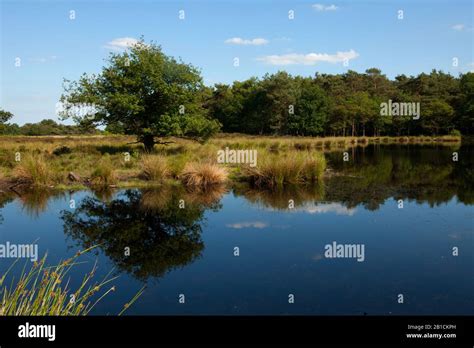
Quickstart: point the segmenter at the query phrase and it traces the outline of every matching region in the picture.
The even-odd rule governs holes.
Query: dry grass
[[[180,178],[185,186],[199,188],[203,188],[214,185],[220,185],[226,182],[228,177],[228,173],[226,169],[218,165],[206,162],[202,163],[193,162],[186,164]]]
[[[319,152],[308,153],[294,152],[288,152],[280,155],[269,154],[261,159],[256,167],[245,167],[243,171],[244,178],[256,187],[261,187],[272,188],[305,183],[313,183],[319,181],[326,167],[326,162],[323,154]]]
[[[112,162],[108,156],[104,156],[97,164],[94,170],[91,175],[91,184],[96,187],[103,187],[111,185],[117,183],[117,178],[115,174],[114,167]]]
[[[50,186],[53,182],[54,176],[54,172],[50,168],[44,155],[40,154],[35,155],[31,154],[27,154],[22,156],[20,161],[18,165],[14,168],[13,173],[14,177],[20,182],[34,186]]]
[[[144,155],[141,160],[141,171],[142,169],[141,175],[145,180],[154,181],[162,181],[166,179],[170,174],[170,169],[168,165],[166,157],[159,155]]]

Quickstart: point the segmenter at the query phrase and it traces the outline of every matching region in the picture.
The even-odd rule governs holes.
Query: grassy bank
[[[371,144],[434,144],[451,145],[460,143],[460,137],[452,136],[428,137],[342,137],[323,138],[303,137],[268,137],[224,134],[214,138],[204,145],[181,139],[168,139],[174,142],[168,145],[156,145],[152,154],[144,154],[142,145],[134,143],[135,138],[130,136],[60,136],[32,137],[16,136],[0,137],[0,182],[5,186],[18,185],[61,188],[139,187],[160,185],[164,183],[181,183],[186,186],[199,189],[210,185],[223,184],[229,181],[246,181],[258,187],[271,187],[288,184],[301,184],[314,183],[320,179],[326,168],[323,152],[338,151],[357,146],[367,146]],[[258,157],[256,167],[244,163],[236,164],[217,164],[217,152],[226,148],[237,150],[256,150]]]

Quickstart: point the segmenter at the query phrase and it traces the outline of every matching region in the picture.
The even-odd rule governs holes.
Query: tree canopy
[[[231,85],[219,84],[214,87],[207,105],[210,115],[222,123],[224,132],[236,132],[258,134],[328,136],[364,135],[430,135],[447,134],[456,129],[465,134],[472,134],[474,115],[474,73],[463,74],[458,78],[434,69],[429,75],[424,73],[409,77],[401,75],[390,81],[379,69],[371,68],[360,74],[350,70],[343,74],[333,75],[316,73],[314,77],[293,77],[284,72],[264,76],[262,79],[253,78],[243,81],[236,81]],[[395,102],[420,104],[421,114],[418,120],[408,116],[385,117],[380,114],[381,104],[390,100]]]
[[[2,109],[0,109],[0,123],[3,123],[1,124],[8,122],[13,116],[14,115],[10,112],[6,111]]]
[[[134,134],[149,152],[155,144],[161,141],[155,138],[171,136],[191,138],[200,141],[204,141],[219,130],[220,123],[207,117],[202,98],[203,84],[199,71],[193,66],[174,59],[164,54],[159,46],[153,43],[147,44],[142,40],[126,51],[109,55],[106,65],[98,75],[83,74],[78,81],[66,81],[65,92],[60,99],[65,105],[63,117],[71,117],[71,111],[79,105],[88,105],[81,110],[88,110],[85,114],[73,114],[74,119],[79,122],[88,122],[105,125],[120,129],[126,134]]]

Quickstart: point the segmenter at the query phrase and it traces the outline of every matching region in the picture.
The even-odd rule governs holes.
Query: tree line
[[[6,122],[14,116],[11,113],[0,109],[0,135],[20,135],[33,136],[56,135],[69,135],[92,134],[98,134],[101,132],[94,128],[87,128],[76,125],[65,125],[57,122],[51,119],[44,119],[36,123],[26,123],[21,126],[15,123]]]
[[[474,115],[474,73],[463,74],[458,77],[434,70],[429,74],[422,73],[417,76],[398,75],[394,80],[390,80],[378,69],[372,68],[361,74],[350,70],[343,74],[332,75],[316,73],[314,77],[294,77],[285,72],[265,75],[262,79],[253,78],[243,81],[236,81],[231,85],[217,84],[208,91],[209,95],[205,105],[212,117],[220,121],[223,132],[236,132],[254,134],[296,135],[315,136],[334,136],[427,135],[457,133],[472,134]],[[417,120],[409,116],[381,116],[381,104],[390,101],[396,103],[420,103],[420,116]]]
[[[143,143],[146,150],[150,150],[165,137],[174,136],[204,141],[219,131],[263,135],[340,136],[419,135],[472,134],[474,115],[474,73],[461,74],[457,77],[435,70],[415,76],[398,75],[391,81],[378,69],[372,68],[360,73],[350,70],[342,74],[316,74],[312,77],[293,76],[283,71],[229,84],[217,84],[211,87],[204,85],[199,69],[167,55],[162,52],[161,47],[152,42],[148,44],[142,40],[125,52],[111,54],[99,74],[84,74],[76,81],[65,81],[65,89],[60,101],[67,107],[61,113],[61,119],[73,118],[78,126],[63,126],[51,120],[44,120],[37,124],[27,124],[21,127],[6,123],[13,116],[7,111],[0,112],[0,133],[33,135],[93,133],[104,127],[106,132],[135,135],[138,141]],[[382,116],[381,105],[387,103],[414,103],[420,106],[420,117],[404,116]],[[71,115],[69,111],[77,109],[78,105],[86,105],[82,113]]]

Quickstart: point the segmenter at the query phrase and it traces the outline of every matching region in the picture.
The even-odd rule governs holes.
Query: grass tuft
[[[289,152],[282,155],[278,155],[269,154],[260,160],[257,167],[245,167],[243,171],[244,178],[256,187],[260,187],[273,188],[293,184],[310,183],[319,181],[326,167],[326,162],[323,154],[319,152],[311,153]]]
[[[142,157],[141,164],[141,175],[145,180],[154,181],[162,181],[166,179],[170,174],[170,170],[167,162],[166,157],[159,155],[146,155]]]
[[[77,258],[93,248],[89,248],[62,262],[55,266],[45,266],[47,255],[37,262],[33,263],[31,267],[27,270],[25,266],[18,280],[9,287],[3,284],[18,260],[13,263],[4,275],[0,279],[1,294],[0,303],[0,315],[22,316],[47,316],[51,315],[66,316],[74,316],[87,315],[99,301],[111,292],[115,291],[115,286],[109,286],[110,282],[118,277],[110,278],[110,272],[102,281],[92,283],[97,267],[97,263],[93,266],[92,270],[84,276],[82,281],[75,291],[69,289],[68,273],[77,263]],[[144,287],[124,307],[119,316],[142,294]]]
[[[214,185],[218,185],[222,184],[227,180],[228,174],[226,169],[215,164],[204,162],[205,163],[192,162],[187,164],[186,164],[180,177],[182,182],[187,186],[192,187],[199,187],[203,188]]]
[[[27,184],[34,186],[47,186],[52,184],[54,176],[53,171],[49,167],[45,158],[44,155],[40,154],[32,155],[34,154],[25,154],[21,159],[18,165],[14,169],[14,176],[17,180],[19,182]]]
[[[113,164],[109,157],[110,156],[104,156],[97,164],[91,175],[91,182],[93,186],[100,187],[108,186],[116,183],[117,177],[116,177]]]

